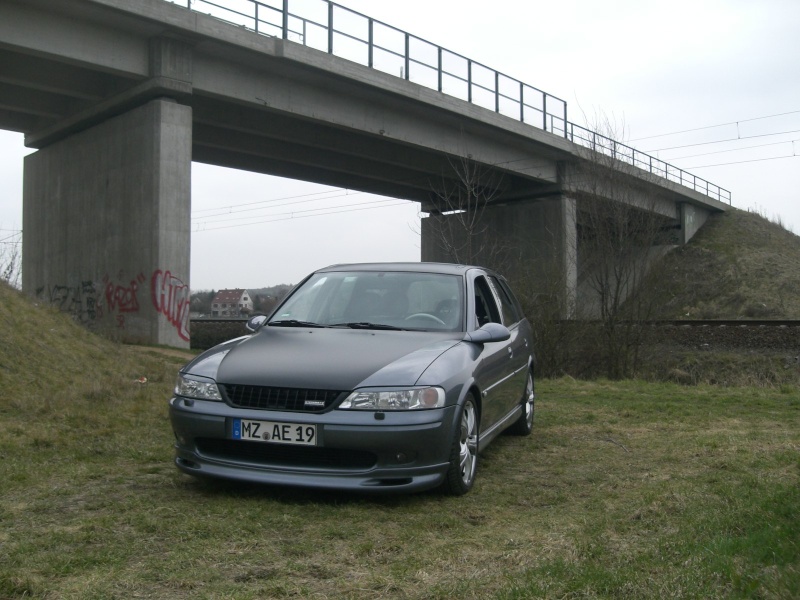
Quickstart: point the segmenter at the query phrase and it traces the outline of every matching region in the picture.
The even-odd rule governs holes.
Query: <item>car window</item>
[[[475,279],[475,321],[478,328],[490,322],[497,323],[501,323],[500,313],[488,283],[485,278],[481,276]]]
[[[328,272],[314,275],[292,294],[276,313],[275,320],[288,319],[325,325],[338,325],[351,323],[385,325],[406,329],[463,331],[463,280],[460,276],[430,273],[365,271],[361,272]]]
[[[312,320],[310,315],[314,312],[314,308],[318,301],[320,295],[324,295],[323,289],[328,287],[329,281],[328,277],[315,275],[311,278],[300,288],[293,293],[274,315],[273,319],[294,319],[307,321]]]
[[[489,281],[493,288],[497,297],[500,301],[500,307],[504,324],[509,327],[520,320],[520,316],[513,301],[510,297],[507,289],[498,278],[490,275]]]
[[[339,322],[345,319],[345,312],[350,303],[355,287],[357,279],[355,276],[346,276],[341,279],[336,291],[331,297],[324,315],[323,320],[330,322]]]

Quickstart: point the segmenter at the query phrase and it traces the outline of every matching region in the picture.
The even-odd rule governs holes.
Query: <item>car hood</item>
[[[206,355],[185,370],[214,377],[219,383],[347,391],[360,387],[414,385],[435,359],[448,349],[461,342],[464,333],[362,330],[330,328],[267,327],[235,344],[224,345],[220,352]],[[208,372],[207,367],[216,367],[216,374]]]

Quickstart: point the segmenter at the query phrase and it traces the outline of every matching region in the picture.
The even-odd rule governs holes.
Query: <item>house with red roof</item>
[[[248,291],[243,289],[226,289],[218,291],[212,301],[212,308],[211,313],[212,317],[238,317],[249,316],[253,310],[253,301]]]

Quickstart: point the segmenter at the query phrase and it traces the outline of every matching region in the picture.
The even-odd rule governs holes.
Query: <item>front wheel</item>
[[[531,434],[533,423],[535,403],[534,382],[532,370],[528,370],[526,384],[521,402],[522,408],[522,413],[517,421],[507,430],[514,435],[527,436]]]
[[[464,495],[472,488],[476,473],[478,457],[478,428],[479,418],[474,398],[468,396],[461,412],[461,426],[452,443],[449,468],[443,486],[445,492],[454,496]]]

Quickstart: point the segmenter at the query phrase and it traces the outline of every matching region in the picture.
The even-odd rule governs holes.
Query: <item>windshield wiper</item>
[[[272,326],[293,327],[301,327],[324,328],[329,326],[311,322],[293,319],[288,319],[286,320],[276,320],[268,322],[268,325]]]
[[[348,327],[354,329],[369,329],[382,330],[405,331],[405,329],[391,325],[385,324],[366,322],[349,322],[347,323],[340,323],[332,326],[335,327]]]

